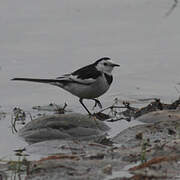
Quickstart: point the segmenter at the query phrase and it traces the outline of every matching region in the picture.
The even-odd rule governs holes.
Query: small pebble
[[[102,170],[104,174],[111,175],[112,173],[112,166],[113,165],[109,164],[105,166]]]

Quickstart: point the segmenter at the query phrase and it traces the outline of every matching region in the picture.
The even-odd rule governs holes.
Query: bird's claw
[[[92,99],[95,101],[95,105],[94,105],[93,109],[98,105],[99,108],[102,109],[102,105],[100,101],[96,99]]]

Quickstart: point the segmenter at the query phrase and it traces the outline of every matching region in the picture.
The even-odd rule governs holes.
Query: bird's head
[[[98,71],[108,74],[112,75],[111,74],[111,73],[113,69],[113,68],[117,66],[117,67],[121,65],[116,64],[108,57],[104,57],[100,59],[95,62],[94,64]]]

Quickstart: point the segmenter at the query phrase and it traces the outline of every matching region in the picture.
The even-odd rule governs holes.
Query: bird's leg
[[[100,109],[102,109],[102,105],[100,101],[97,99],[92,99],[95,101],[95,105],[94,105],[93,109],[98,105]]]
[[[94,117],[94,113],[93,116],[84,104],[83,102],[83,98],[80,98],[79,101],[88,113],[90,117],[93,117],[94,121],[96,124],[97,126],[98,124],[98,123],[95,116]],[[99,100],[95,99],[93,99],[95,102],[95,107],[97,105],[102,107],[102,106]]]
[[[83,99],[84,98],[80,98],[79,101],[88,113],[90,115],[92,115],[85,105],[84,106]]]

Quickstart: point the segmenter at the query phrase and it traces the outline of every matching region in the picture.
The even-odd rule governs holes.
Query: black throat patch
[[[104,73],[106,79],[109,85],[111,84],[113,80],[113,76],[111,75],[107,75],[109,74]]]

